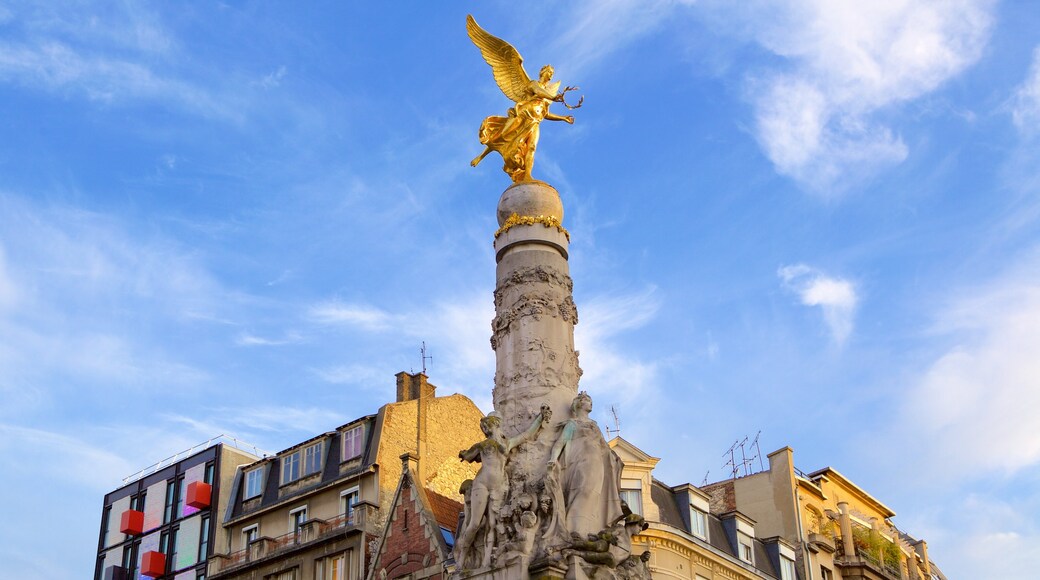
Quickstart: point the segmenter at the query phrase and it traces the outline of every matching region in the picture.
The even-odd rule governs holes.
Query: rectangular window
[[[354,507],[359,500],[359,489],[355,487],[341,493],[341,514],[345,515],[348,523],[353,523],[354,515]]]
[[[316,580],[346,580],[347,576],[347,567],[349,560],[347,554],[338,554],[340,555],[331,556],[317,560],[315,567],[315,576]]]
[[[102,546],[107,548],[107,540],[110,528],[110,523],[112,510],[112,506],[106,506],[103,511],[102,526],[103,524],[102,533]]]
[[[297,568],[293,568],[281,572],[265,576],[264,575],[264,580],[298,580],[297,572]]]
[[[830,569],[826,567],[821,565],[821,580],[833,580],[833,574]]]
[[[129,577],[133,578],[137,576],[137,544],[129,544],[124,547],[123,554],[122,567],[129,572]]]
[[[201,522],[199,549],[197,561],[204,561],[208,555],[210,528],[210,520],[209,516],[203,516]]]
[[[213,484],[214,473],[215,469],[215,465],[212,461],[206,464],[204,475],[204,483],[211,485]]]
[[[322,461],[323,442],[319,442],[304,449],[304,458],[303,475],[309,475],[321,471]]]
[[[178,552],[178,529],[170,530],[170,542],[167,563],[167,571],[174,569],[174,564],[177,560]]]
[[[243,529],[244,541],[246,548],[251,543],[259,538],[259,524],[254,524]]]
[[[297,451],[282,458],[282,474],[281,483],[284,485],[300,478],[300,452]]]
[[[176,507],[174,513],[176,517],[182,517],[185,515],[183,510],[185,505],[187,487],[184,483],[184,476],[182,475],[177,480],[177,485],[179,493]]]
[[[347,461],[359,457],[362,453],[363,449],[364,429],[364,425],[359,425],[344,432],[342,436],[342,461]]]
[[[633,513],[642,515],[642,499],[641,490],[637,489],[622,489],[620,493],[621,500],[625,502]]]
[[[250,471],[245,474],[245,490],[244,499],[249,499],[261,495],[262,491],[264,468],[262,467]]]
[[[740,551],[740,558],[746,562],[753,563],[752,548],[750,544],[741,541],[739,545]]]
[[[780,564],[781,580],[797,580],[795,569],[795,562],[785,557],[780,557]]]
[[[163,523],[165,524],[171,522],[174,518],[174,508],[177,495],[177,479],[167,481],[165,504],[163,516]]]
[[[690,510],[691,516],[691,533],[696,536],[707,541],[707,517],[705,513],[696,508],[691,506]]]
[[[290,511],[290,531],[294,536],[295,540],[299,543],[301,529],[303,525],[307,520],[307,507],[305,506]]]

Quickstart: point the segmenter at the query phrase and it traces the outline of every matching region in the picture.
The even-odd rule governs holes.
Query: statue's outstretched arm
[[[536,416],[527,430],[523,433],[513,438],[509,439],[508,444],[507,453],[521,443],[530,439],[536,434],[546,420],[551,417],[551,410],[547,405],[543,405],[540,413]]]
[[[549,460],[549,464],[553,464],[558,460],[563,449],[573,438],[576,428],[574,421],[572,420],[567,422],[559,438],[554,445],[550,453]]]
[[[569,115],[565,116],[557,115],[551,112],[547,112],[544,118],[547,120],[556,121],[564,121],[570,123],[574,123],[574,117]]]
[[[476,443],[468,449],[459,452],[459,458],[464,461],[471,462],[480,462],[480,449],[481,443]]]

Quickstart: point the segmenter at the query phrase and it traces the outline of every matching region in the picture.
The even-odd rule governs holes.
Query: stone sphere
[[[515,213],[520,216],[538,216],[555,217],[562,223],[564,214],[562,202],[556,189],[546,183],[539,181],[527,181],[516,183],[506,189],[499,200],[497,212],[498,222],[501,227],[510,216]]]

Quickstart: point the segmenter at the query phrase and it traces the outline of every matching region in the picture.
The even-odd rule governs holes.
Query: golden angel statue
[[[559,93],[560,82],[551,83],[554,72],[552,65],[542,67],[537,80],[530,79],[522,65],[523,59],[515,47],[483,30],[469,14],[467,20],[467,30],[469,38],[479,48],[484,59],[492,68],[495,81],[506,96],[517,104],[507,111],[506,117],[494,116],[487,117],[480,126],[479,140],[485,147],[484,151],[470,163],[475,166],[492,151],[500,152],[504,162],[504,170],[516,183],[530,180],[539,134],[539,125],[542,120],[563,121],[573,124],[573,116],[560,116],[549,111],[551,102],[560,102],[569,109],[581,107],[583,96],[575,106],[568,105],[564,100],[564,94],[578,87],[567,87]]]

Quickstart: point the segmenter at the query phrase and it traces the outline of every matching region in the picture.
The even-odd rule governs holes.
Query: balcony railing
[[[291,551],[307,544],[353,529],[364,529],[367,523],[373,520],[377,507],[367,503],[356,505],[351,514],[345,514],[326,520],[315,518],[304,522],[296,531],[272,538],[264,536],[253,540],[246,548],[227,554],[214,554],[210,559],[210,576],[224,571]]]
[[[835,544],[835,558],[836,562],[839,566],[860,565],[865,565],[876,573],[884,577],[894,580],[900,580],[902,577],[899,563],[895,564],[885,562],[879,558],[878,554],[858,546],[855,547],[855,554],[851,555],[845,554],[843,543],[839,537]]]

